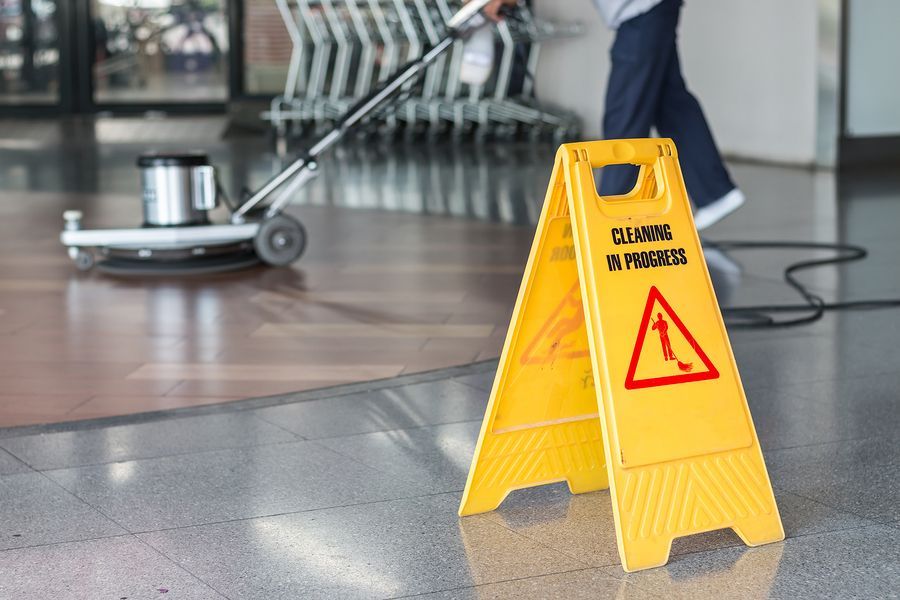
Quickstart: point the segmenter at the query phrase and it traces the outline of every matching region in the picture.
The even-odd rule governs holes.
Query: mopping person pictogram
[[[625,388],[629,390],[715,379],[719,378],[719,373],[703,349],[671,306],[655,286],[651,286],[640,322],[634,348],[625,381]],[[659,335],[663,361],[659,361],[657,351],[653,343],[644,345],[653,330]],[[676,351],[687,361],[681,361]],[[646,358],[640,367],[642,356]],[[696,367],[698,360],[701,366]],[[675,366],[669,366],[675,361]]]
[[[669,323],[664,320],[661,312],[659,312],[655,321],[651,318],[653,324],[651,329],[659,333],[664,359],[666,361],[675,360],[680,370],[684,372],[690,372],[693,367],[693,363],[685,363],[678,360],[672,348],[668,332]]]

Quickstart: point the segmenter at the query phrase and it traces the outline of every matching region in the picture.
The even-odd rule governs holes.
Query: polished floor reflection
[[[0,247],[3,251],[0,279],[0,346],[6,358],[0,372],[0,426],[25,425],[176,408],[387,377],[497,357],[530,241],[531,229],[512,225],[531,222],[546,169],[541,168],[522,178],[505,177],[510,183],[501,194],[495,181],[481,189],[489,170],[474,166],[487,151],[508,171],[516,164],[542,164],[532,156],[553,151],[545,147],[428,149],[428,145],[370,148],[351,153],[352,144],[323,163],[323,175],[292,209],[311,233],[308,253],[291,269],[258,269],[211,277],[131,280],[76,272],[57,240],[63,208],[82,208],[88,226],[132,226],[140,220],[135,156],[146,147],[209,147],[235,197],[244,185],[256,186],[283,163],[260,136],[222,139],[223,119],[180,120],[102,119],[96,122],[16,123],[0,128]],[[446,171],[444,180],[431,179],[434,171]]]
[[[126,280],[76,272],[57,240],[64,208],[82,208],[87,226],[130,226],[139,222],[138,175],[133,160],[143,150],[206,148],[220,169],[232,197],[261,183],[285,163],[262,136],[225,136],[228,124],[221,118],[161,119],[114,119],[84,121],[6,122],[0,128],[0,344],[5,360],[0,372],[0,426],[36,424],[177,408],[301,390],[450,366],[498,356],[549,174],[555,148],[538,144],[399,142],[386,145],[354,139],[321,162],[323,175],[301,194],[291,211],[306,223],[311,235],[308,254],[290,270],[254,269],[234,274],[191,279]],[[845,182],[838,191],[833,174],[735,163],[733,172],[751,200],[739,214],[710,230],[710,238],[773,238],[863,241],[874,254],[864,264],[820,271],[804,276],[813,289],[829,297],[888,292],[900,285],[892,264],[897,242],[890,229],[900,205],[891,194],[898,188],[882,176]],[[728,255],[706,252],[721,302],[732,305],[793,301],[797,296],[779,280],[784,263],[810,253],[753,252]]]

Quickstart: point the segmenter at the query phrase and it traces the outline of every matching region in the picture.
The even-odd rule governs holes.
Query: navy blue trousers
[[[653,126],[662,137],[672,138],[677,148],[687,191],[696,206],[701,207],[722,197],[735,187],[724,165],[699,102],[687,88],[682,75],[676,43],[676,32],[683,0],[664,0],[651,10],[621,24],[611,50],[612,68],[608,82],[603,126],[605,139],[648,137]],[[600,195],[616,195],[626,193],[633,188],[637,175],[637,168],[629,165],[607,167],[601,172]]]

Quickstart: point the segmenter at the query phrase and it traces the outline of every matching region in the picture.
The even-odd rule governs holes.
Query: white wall
[[[853,0],[849,5],[847,112],[846,133],[852,136],[900,135],[900,67],[897,63],[900,58],[900,39],[896,33],[900,22],[900,3],[896,0]]]
[[[686,0],[680,28],[680,48],[683,68],[689,87],[700,99],[722,151],[728,155],[788,163],[813,164],[816,158],[817,54],[817,0]],[[582,22],[587,30],[582,38],[549,42],[544,45],[536,77],[536,90],[541,100],[575,110],[584,119],[584,137],[600,137],[605,85],[609,70],[608,50],[613,38],[598,15],[592,0],[536,0],[537,14],[553,20]]]

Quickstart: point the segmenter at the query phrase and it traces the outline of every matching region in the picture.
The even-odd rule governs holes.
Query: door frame
[[[183,101],[121,102],[99,102],[94,99],[93,72],[93,57],[95,22],[92,16],[92,0],[62,0],[75,5],[73,29],[75,33],[74,50],[77,56],[75,63],[75,92],[73,112],[92,114],[103,112],[115,114],[138,114],[154,111],[176,114],[189,114],[220,113],[224,112],[232,94],[231,83],[234,55],[232,26],[233,16],[232,5],[238,4],[238,0],[222,0],[226,5],[226,18],[228,19],[229,41],[226,70],[228,76],[227,97],[221,101],[203,101],[199,102]]]
[[[93,79],[94,22],[92,18],[92,0],[57,0],[57,18],[59,61],[59,96],[55,103],[0,104],[0,117],[49,117],[70,114],[95,114],[101,112],[126,115],[157,111],[172,114],[199,114],[224,113],[231,100],[243,98],[243,33],[242,28],[243,0],[224,0],[228,22],[227,82],[227,96],[224,100],[207,102],[161,101],[129,103],[125,102],[98,102],[94,100]]]

